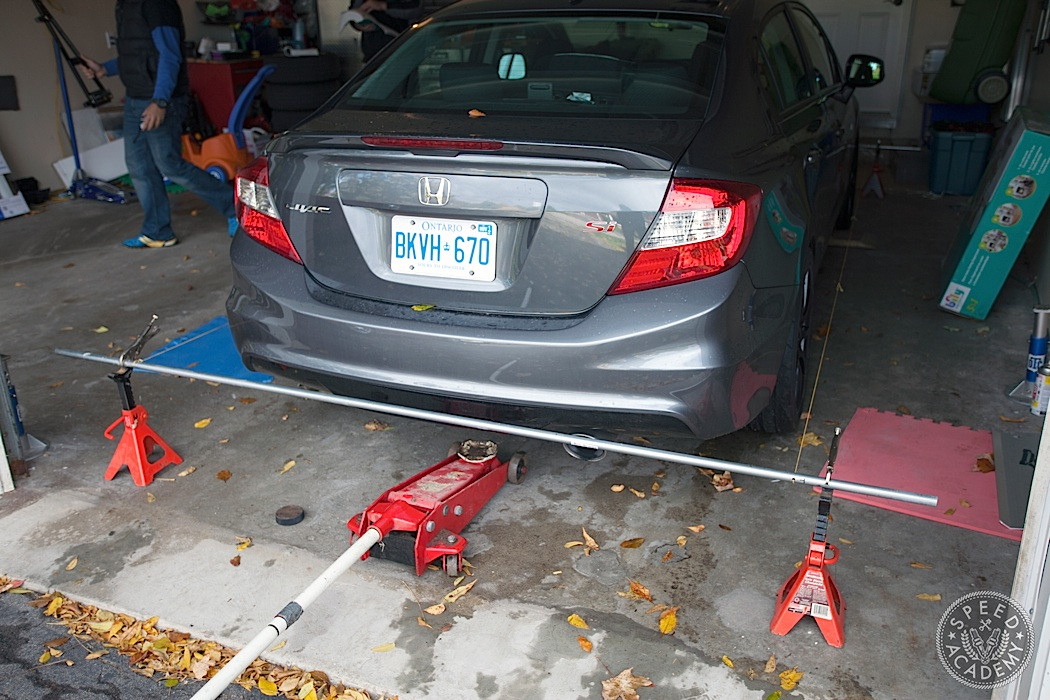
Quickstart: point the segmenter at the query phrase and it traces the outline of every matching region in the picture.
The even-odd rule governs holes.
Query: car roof
[[[460,14],[472,14],[505,13],[519,11],[532,12],[550,10],[560,10],[576,12],[587,11],[638,11],[643,12],[662,11],[700,13],[710,15],[728,16],[735,13],[735,9],[742,5],[752,5],[749,0],[534,0],[515,0],[511,2],[504,0],[459,0],[440,11],[441,17],[449,17]]]

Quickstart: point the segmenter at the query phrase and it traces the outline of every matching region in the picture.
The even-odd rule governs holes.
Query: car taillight
[[[751,236],[761,201],[761,190],[751,184],[708,180],[674,179],[652,226],[611,288],[608,294],[620,294],[676,284],[710,276],[728,269],[738,262],[746,249]]]
[[[236,207],[238,221],[248,236],[282,256],[301,265],[302,261],[295,249],[284,226],[275,203],[270,193],[268,175],[268,159],[264,156],[258,158],[238,172],[235,179]]]

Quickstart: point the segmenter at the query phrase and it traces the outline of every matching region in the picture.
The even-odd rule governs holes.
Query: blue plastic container
[[[970,195],[975,192],[987,164],[992,138],[992,134],[933,130],[931,141],[931,156],[929,178],[929,191],[939,194]]]

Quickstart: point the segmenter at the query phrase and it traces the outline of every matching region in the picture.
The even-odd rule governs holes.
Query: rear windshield
[[[579,117],[608,116],[703,117],[710,97],[725,31],[718,20],[672,20],[638,16],[568,17],[530,17],[526,19],[431,21],[413,31],[381,65],[366,73],[342,95],[341,108],[424,112],[477,110],[486,114],[539,114]]]

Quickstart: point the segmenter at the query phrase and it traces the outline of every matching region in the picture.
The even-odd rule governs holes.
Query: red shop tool
[[[450,576],[458,576],[462,570],[462,554],[467,542],[459,533],[507,481],[520,484],[526,472],[526,454],[517,452],[504,464],[497,456],[497,444],[490,441],[467,440],[453,446],[447,458],[386,491],[366,509],[349,520],[348,527],[357,539],[373,527],[382,533],[382,539],[362,557],[374,556],[412,565],[420,576],[431,562],[440,560],[442,569]]]
[[[826,541],[833,490],[825,485],[821,491],[818,507],[818,515],[806,558],[801,565],[778,590],[774,614],[770,626],[771,633],[785,636],[803,616],[813,616],[827,643],[835,647],[842,647],[844,643],[844,632],[843,619],[845,604],[827,568],[838,560],[838,549]],[[827,463],[826,484],[830,479],[833,471],[841,429],[836,428]]]

